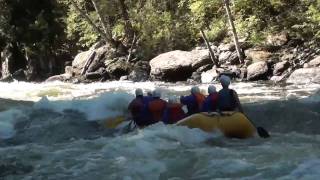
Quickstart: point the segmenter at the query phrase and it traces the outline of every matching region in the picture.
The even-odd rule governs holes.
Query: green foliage
[[[229,26],[224,6],[222,0],[124,0],[125,7],[121,6],[121,0],[95,0],[109,31],[114,39],[129,47],[131,43],[128,33],[129,24],[139,39],[136,47],[140,58],[148,60],[158,54],[164,52],[176,49],[186,50],[191,48],[202,41],[200,29],[204,29],[210,41],[221,41],[228,37]],[[100,39],[100,35],[94,29],[73,6],[70,0],[0,0],[0,51],[6,44],[17,42],[23,51],[38,53],[48,53],[55,54],[65,51],[75,53],[80,49],[86,49]],[[320,37],[320,0],[230,0],[230,6],[240,38],[245,38],[253,44],[262,44],[268,34],[276,33],[284,31],[289,32],[290,36],[307,40]],[[78,5],[90,18],[101,30],[102,26],[91,0],[77,0]],[[129,19],[130,25],[125,18]]]

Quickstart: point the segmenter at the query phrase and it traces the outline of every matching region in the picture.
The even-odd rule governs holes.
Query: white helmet
[[[143,96],[143,92],[142,89],[139,88],[135,90],[135,95],[138,96]]]
[[[208,93],[210,94],[218,92],[216,91],[216,87],[214,85],[210,85],[208,88]]]
[[[191,94],[200,93],[200,91],[199,87],[195,86],[191,88]]]
[[[230,84],[231,80],[229,76],[223,75],[221,76],[220,77],[220,82],[223,87],[228,87]]]
[[[160,98],[161,97],[161,93],[160,90],[157,89],[153,91],[152,96],[152,97],[156,98]]]

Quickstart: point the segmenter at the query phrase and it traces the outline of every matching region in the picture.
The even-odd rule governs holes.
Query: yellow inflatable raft
[[[211,132],[218,130],[220,130],[226,137],[237,138],[246,138],[253,137],[256,132],[256,129],[253,124],[249,121],[245,115],[239,112],[225,112],[221,115],[216,113],[200,113],[192,115],[183,119],[176,124],[178,125],[187,126],[190,128],[198,128],[204,130],[202,131]]]

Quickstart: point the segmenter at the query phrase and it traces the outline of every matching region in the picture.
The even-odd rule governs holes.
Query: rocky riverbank
[[[172,82],[181,81],[185,81],[191,83],[208,83],[216,80],[220,73],[226,74],[239,81],[249,81],[270,80],[276,82],[286,82],[290,83],[309,82],[320,83],[320,49],[319,44],[312,42],[305,42],[293,39],[290,40],[286,34],[280,34],[269,37],[264,45],[259,47],[255,47],[245,42],[241,42],[241,49],[243,50],[245,58],[245,64],[240,64],[235,48],[234,43],[224,44],[211,44],[215,58],[219,60],[219,67],[213,66],[214,64],[210,58],[209,51],[206,46],[199,46],[190,51],[175,50],[161,54],[148,61],[140,61],[134,51],[129,58],[127,54],[121,53],[105,45],[98,43],[86,51],[77,54],[71,63],[64,67],[65,73],[49,77],[46,81],[62,81],[76,83],[88,83],[97,81],[120,80],[142,81],[153,80],[168,81]],[[19,69],[13,73],[2,78],[3,81],[8,81],[14,79],[25,80],[27,70]],[[2,73],[5,70],[7,61],[2,61]]]

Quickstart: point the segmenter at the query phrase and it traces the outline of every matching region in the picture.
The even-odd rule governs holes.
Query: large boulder
[[[70,74],[66,73],[64,74],[52,76],[47,79],[46,78],[46,82],[59,81],[63,82],[67,82],[71,81],[72,77]]]
[[[212,63],[209,58],[209,54],[208,50],[200,50],[186,51],[176,50],[159,55],[150,61],[151,72],[150,73],[151,78],[157,80],[178,81],[185,80],[190,77],[193,71],[202,66],[208,64]]]
[[[245,55],[248,59],[252,60],[253,63],[261,61],[265,61],[269,60],[272,56],[272,53],[269,52],[264,50],[254,49],[247,49],[249,50],[245,50]]]
[[[214,67],[213,69],[206,71],[201,74],[201,82],[204,83],[209,83],[215,80],[219,75],[216,69]]]
[[[251,81],[262,80],[267,80],[268,78],[268,72],[269,70],[267,62],[263,61],[259,62],[257,62],[248,66],[247,71],[247,79]]]
[[[290,63],[287,61],[282,61],[284,62],[280,62],[276,64],[275,64],[273,72],[273,75],[278,76],[280,75],[286,70],[290,67]]]
[[[239,59],[236,51],[230,52],[232,51],[224,51],[220,53],[219,56],[219,63],[225,63],[227,62],[232,65],[239,64]]]
[[[94,50],[90,50],[88,51],[82,52],[78,54],[77,54],[72,63],[73,74],[76,76],[81,75],[82,72],[85,66],[87,61],[89,58],[93,58],[92,55],[93,57]]]
[[[115,58],[111,60],[107,60],[103,63],[105,63],[106,71],[109,75],[111,79],[115,79],[117,80],[121,77],[129,74],[130,70],[131,70],[131,66],[129,62],[127,62],[125,57],[118,57],[120,58]]]
[[[320,67],[315,67],[311,68],[303,68],[295,70],[290,76],[287,80],[287,83],[307,84],[310,83],[320,83]]]
[[[77,54],[72,63],[72,67],[73,75],[77,76],[81,75],[81,74],[84,69],[86,65],[87,67],[86,72],[91,73],[89,72],[94,72],[98,70],[102,67],[106,67],[104,63],[105,59],[111,59],[116,57],[117,52],[113,49],[106,45],[106,46],[99,47],[98,49],[94,49],[92,48],[88,51],[82,52],[78,54]],[[88,60],[91,60],[90,64],[86,64]]]
[[[130,80],[136,82],[145,81],[149,79],[150,66],[149,66],[148,62],[142,61],[138,61],[134,66],[132,71],[128,76],[128,80]]]
[[[320,65],[320,56],[317,56],[317,57],[310,61],[308,64],[309,67],[319,67]]]
[[[288,42],[288,34],[284,32],[281,32],[283,33],[268,35],[267,38],[267,45],[271,46],[275,46],[280,47],[284,45]]]

